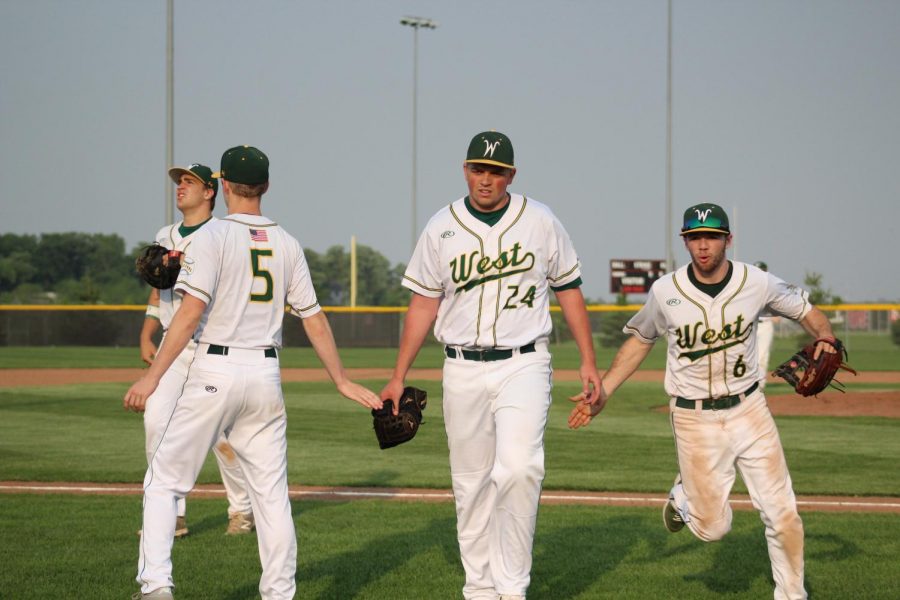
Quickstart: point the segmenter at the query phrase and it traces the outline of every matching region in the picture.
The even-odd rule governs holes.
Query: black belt
[[[759,383],[757,381],[744,392],[740,394],[714,399],[692,400],[681,397],[676,397],[675,405],[680,408],[695,409],[698,402],[702,402],[702,410],[720,410],[729,409],[737,405],[747,396],[753,393],[758,387]]]
[[[472,350],[462,349],[459,351],[455,348],[446,345],[445,350],[446,356],[450,358],[457,358],[460,353],[462,359],[482,362],[486,362],[504,360],[512,357],[515,351],[512,349],[497,349],[493,348]],[[535,352],[535,343],[533,342],[519,348],[517,353],[522,354]]]
[[[227,356],[229,352],[229,347],[220,345],[210,344],[207,350],[207,354],[219,355],[223,355]],[[264,351],[264,356],[267,358],[277,358],[277,352],[275,348],[265,348]]]

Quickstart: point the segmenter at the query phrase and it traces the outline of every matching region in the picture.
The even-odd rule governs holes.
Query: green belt
[[[697,402],[702,402],[702,410],[720,410],[729,409],[737,405],[747,396],[753,393],[759,386],[758,382],[752,385],[744,392],[740,394],[714,399],[692,400],[681,397],[676,397],[675,405],[680,408],[695,409]]]
[[[229,348],[225,346],[210,344],[207,351],[207,354],[219,355],[223,355],[228,356]],[[277,358],[277,352],[275,348],[266,348],[264,351],[264,356],[267,358]]]
[[[469,350],[463,349],[460,351],[448,345],[445,349],[446,356],[450,358],[458,358],[461,351],[461,358],[474,361],[487,362],[504,360],[512,357],[515,351],[511,349],[489,349]],[[535,352],[535,343],[533,342],[519,348],[517,353],[522,354]]]

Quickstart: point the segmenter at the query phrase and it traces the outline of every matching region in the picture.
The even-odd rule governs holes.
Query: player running
[[[547,341],[550,333],[549,292],[553,289],[581,354],[580,372],[584,393],[593,401],[600,387],[589,323],[581,290],[580,264],[569,236],[549,208],[529,198],[506,191],[516,174],[512,144],[504,134],[491,131],[477,134],[470,143],[463,169],[469,194],[434,214],[422,233],[402,282],[413,292],[405,322],[393,376],[381,393],[382,400],[392,399],[395,409],[404,387],[404,380],[433,322],[435,336],[446,347],[443,373],[443,407],[457,517],[458,542],[466,578],[462,593],[466,599],[524,599],[530,580],[533,541],[544,466],[543,438],[551,397],[551,367]]]
[[[680,472],[663,511],[665,528],[674,533],[686,526],[702,541],[719,541],[731,528],[732,512],[728,499],[738,468],[765,526],[776,599],[799,599],[808,597],[804,588],[804,533],[778,432],[759,383],[756,322],[764,310],[796,320],[816,339],[834,339],[827,317],[808,302],[807,293],[754,266],[725,259],[732,240],[727,214],[716,204],[699,204],[686,209],[681,235],[692,262],[654,282],[644,307],[622,329],[631,336],[621,347],[604,377],[600,402],[581,401],[569,415],[569,426],[574,429],[588,424],[602,409],[609,396],[638,368],[658,338],[665,337],[668,347],[664,389],[670,398],[670,415]],[[835,352],[829,343],[820,341],[816,352]]]

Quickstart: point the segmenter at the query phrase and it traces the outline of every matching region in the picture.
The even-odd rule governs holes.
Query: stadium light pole
[[[438,22],[423,17],[405,16],[400,21],[400,25],[412,27],[414,33],[413,38],[413,90],[412,97],[413,101],[412,112],[412,174],[411,193],[412,215],[412,251],[415,250],[417,235],[417,121],[417,90],[418,68],[418,32],[420,28],[431,29],[437,29]]]
[[[173,76],[174,38],[173,30],[174,12],[174,0],[168,0],[167,6],[166,73],[166,140],[165,189],[165,219],[164,224],[174,223],[174,212],[173,205],[175,201],[174,196],[175,192],[168,174],[169,167],[173,166],[174,156],[174,109]]]
[[[672,0],[668,0],[667,37],[667,121],[666,144],[666,221],[665,225],[666,255],[666,266],[667,272],[671,272],[675,269],[673,246],[672,242],[673,238],[672,181]]]

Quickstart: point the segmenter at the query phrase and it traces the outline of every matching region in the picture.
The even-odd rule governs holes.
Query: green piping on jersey
[[[318,302],[314,302],[314,303],[308,306],[298,309],[290,305],[290,309],[296,312],[298,315],[303,312],[308,311],[318,306]]]
[[[484,242],[476,233],[465,225],[459,217],[451,204],[449,207],[450,212],[453,217],[460,226],[478,240],[480,253],[484,256]],[[476,336],[475,341],[476,347],[480,336],[480,321],[482,313],[482,309],[484,289],[482,285],[480,290],[479,301],[479,306],[476,323]]]
[[[421,288],[428,291],[437,292],[442,292],[442,288],[430,288],[426,286],[420,282],[404,274],[403,278],[415,284]]]
[[[578,267],[578,263],[576,261],[576,263],[570,270],[556,278],[550,278],[550,281],[558,281],[568,276],[575,271]]]
[[[701,311],[703,316],[704,326],[708,331],[709,328],[709,322],[708,317],[704,308],[701,304],[689,296],[682,288],[678,282],[677,277],[673,273],[673,283],[678,291],[682,294],[683,297],[695,305]],[[712,361],[708,360],[707,365],[708,369],[707,382],[708,386],[707,393],[707,397],[711,397],[712,393]],[[712,344],[707,344],[708,349]]]
[[[502,284],[499,278],[504,277],[520,272],[525,272],[529,270],[535,265],[532,261],[532,266],[527,269],[521,269],[505,274],[502,273],[503,266],[499,270],[500,272],[497,277],[497,288],[495,312],[495,318],[492,328],[493,346],[497,347],[497,334],[496,330],[500,315],[500,302],[502,294]],[[505,234],[512,229],[521,218],[524,212],[528,202],[527,197],[523,196],[523,202],[519,212],[508,227],[499,234],[498,239],[498,256],[502,256],[503,252],[502,239]],[[484,282],[489,278],[484,278]]]
[[[202,290],[191,285],[184,280],[178,280],[175,285],[181,284],[190,289],[204,296],[208,299],[206,303],[208,304],[212,299],[210,294]]]
[[[277,223],[272,222],[265,224],[258,224],[245,222],[233,218],[225,217],[221,220],[224,220],[243,225],[254,228],[273,227],[277,226]]]
[[[726,308],[731,301],[741,292],[747,280],[748,272],[745,264],[744,269],[743,276],[737,290],[723,303],[721,310],[721,322],[723,325],[723,333],[726,321],[725,312]],[[730,392],[730,388],[728,380],[728,371],[727,354],[725,354],[723,362],[723,380],[726,386],[726,391]],[[751,324],[747,331],[747,335],[741,341],[745,341],[753,331],[753,325]],[[740,342],[736,341],[727,345],[732,346]],[[734,335],[740,335],[736,330]],[[732,270],[733,268],[733,263],[730,263]]]

